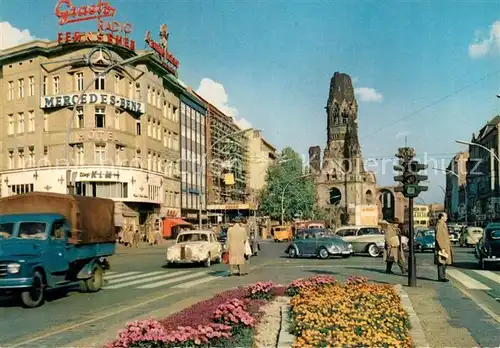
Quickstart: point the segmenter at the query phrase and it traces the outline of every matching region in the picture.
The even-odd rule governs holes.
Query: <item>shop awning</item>
[[[191,226],[192,224],[182,219],[176,218],[167,218],[163,220],[163,236],[167,238],[171,237],[172,235],[172,228],[176,226]]]

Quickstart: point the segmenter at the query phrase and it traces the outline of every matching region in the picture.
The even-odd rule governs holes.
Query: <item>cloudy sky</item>
[[[156,33],[161,23],[167,23],[170,31],[169,48],[180,61],[180,78],[237,120],[243,126],[251,125],[262,130],[269,141],[279,148],[290,145],[306,157],[309,145],[319,145],[324,148],[326,140],[326,105],[330,79],[336,70],[352,75],[359,104],[360,138],[364,156],[369,161],[368,168],[376,170],[380,185],[393,184],[392,162],[387,161],[405,141],[417,149],[418,155],[431,160],[431,166],[445,167],[455,152],[465,149],[455,143],[456,139],[467,140],[488,120],[499,112],[500,100],[495,97],[500,91],[500,5],[495,1],[453,2],[449,1],[423,2],[290,1],[286,2],[211,1],[109,0],[117,9],[116,20],[131,22],[134,26],[133,36],[141,49],[145,30]],[[56,1],[40,0],[0,2],[0,49],[36,38],[55,40],[58,31],[93,30],[96,23],[75,24],[59,27],[53,13]],[[426,202],[442,202],[445,179],[442,172],[429,172],[430,190],[422,196]],[[75,5],[88,4],[92,1],[72,0]]]

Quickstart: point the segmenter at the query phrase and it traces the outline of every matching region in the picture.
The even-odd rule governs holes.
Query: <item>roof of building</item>
[[[498,128],[497,127],[500,123],[500,115],[496,115],[496,116],[486,123],[486,125],[481,128],[477,134],[474,133],[472,136],[472,141],[475,142],[482,140],[494,130]]]

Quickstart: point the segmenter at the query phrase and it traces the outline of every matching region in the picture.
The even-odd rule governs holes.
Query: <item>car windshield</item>
[[[24,239],[40,239],[42,240],[47,238],[45,233],[46,229],[46,223],[40,222],[21,222],[19,228],[19,238]]]
[[[202,241],[206,242],[208,241],[208,237],[206,234],[200,233],[186,233],[188,234],[183,234],[179,235],[178,240],[177,238],[177,243],[190,242],[198,242]]]
[[[4,238],[6,239],[11,237],[13,233],[13,229],[14,225],[13,223],[0,223],[0,238]]]
[[[435,236],[435,231],[431,230],[427,231],[426,231],[422,233],[424,237],[425,236]]]

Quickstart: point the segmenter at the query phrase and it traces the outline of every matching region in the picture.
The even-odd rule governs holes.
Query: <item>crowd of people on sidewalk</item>
[[[393,274],[392,267],[396,262],[404,275],[407,271],[407,266],[401,236],[402,238],[403,225],[397,218],[389,222],[385,220],[380,223],[385,236],[384,260],[386,263],[386,274]],[[438,281],[445,282],[449,281],[446,277],[446,268],[453,263],[453,252],[447,225],[447,213],[440,213],[435,228],[436,233],[435,244],[435,253],[434,262],[437,267]]]
[[[117,242],[127,247],[138,247],[140,243],[146,243],[150,245],[160,245],[163,241],[163,237],[159,229],[148,228],[146,232],[141,232],[137,229],[134,230],[133,226],[125,226],[120,228],[117,237]]]

